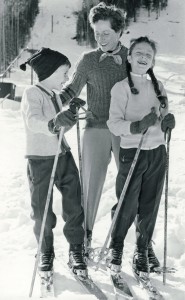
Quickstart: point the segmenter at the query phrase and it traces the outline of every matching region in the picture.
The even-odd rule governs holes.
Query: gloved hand
[[[75,118],[75,116],[70,110],[66,110],[66,111],[59,112],[53,119],[48,122],[48,127],[51,132],[55,134],[56,132],[57,134],[61,127],[71,126],[69,127],[71,127],[75,125],[77,121]]]
[[[139,134],[146,131],[149,127],[154,125],[156,123],[157,119],[157,115],[154,109],[155,108],[150,109],[152,110],[151,113],[150,113],[144,117],[143,118],[141,121],[132,122],[130,126],[130,132],[133,134]]]
[[[48,127],[49,131],[53,134],[58,134],[59,133],[59,129],[56,128],[54,123],[54,119],[50,120],[48,123]]]
[[[74,114],[76,114],[76,108],[80,109],[80,107],[85,105],[86,103],[85,101],[79,98],[73,98],[69,103],[69,107],[70,111]]]
[[[173,129],[175,126],[175,118],[173,114],[169,113],[164,117],[164,118],[161,123],[161,128],[163,132],[167,132],[166,131],[168,128],[170,129]]]

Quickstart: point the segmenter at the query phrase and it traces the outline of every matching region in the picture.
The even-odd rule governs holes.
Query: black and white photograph
[[[175,300],[185,300],[185,292],[185,137],[185,0],[0,0],[0,241],[0,300],[52,299],[73,300]]]

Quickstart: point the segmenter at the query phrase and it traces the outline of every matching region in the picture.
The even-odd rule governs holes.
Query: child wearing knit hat
[[[40,232],[50,180],[55,156],[58,144],[58,134],[61,126],[69,128],[76,123],[75,114],[69,109],[62,112],[62,103],[59,96],[52,90],[61,90],[62,86],[68,79],[68,72],[71,65],[67,57],[57,51],[47,48],[42,48],[24,63],[19,67],[26,72],[27,64],[31,66],[38,76],[38,83],[25,89],[22,99],[21,108],[25,127],[26,137],[26,157],[28,160],[27,169],[27,173],[31,197],[31,201],[32,211],[31,216],[34,221],[34,232],[37,242],[39,241]],[[54,183],[57,188],[62,194],[63,216],[65,223],[63,231],[66,238],[70,245],[69,250],[69,264],[75,274],[87,276],[87,269],[83,252],[84,230],[83,228],[84,214],[81,204],[81,190],[79,176],[77,167],[64,136],[62,143],[55,174]],[[52,209],[53,197],[52,193],[49,206],[41,249],[39,260],[39,271],[52,271],[54,256],[54,242],[53,229],[56,225],[56,217]]]

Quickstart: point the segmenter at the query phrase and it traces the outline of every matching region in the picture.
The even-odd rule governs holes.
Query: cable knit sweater
[[[97,49],[92,51],[88,53],[84,53],[77,64],[73,77],[70,81],[61,92],[60,96],[63,103],[68,103],[72,97],[78,97],[80,93],[85,85],[87,86],[87,101],[88,109],[97,117],[93,120],[86,120],[86,127],[108,128],[106,122],[109,116],[110,99],[111,97],[110,92],[115,83],[127,77],[126,72],[125,62],[127,54],[127,49],[122,45],[120,51],[116,54],[121,56],[123,63],[120,65],[116,64],[112,56],[106,57],[103,61],[99,62],[100,57],[103,53],[101,49]]]
[[[123,148],[137,148],[139,144],[141,138],[141,134],[131,134],[130,129],[130,123],[136,121],[140,121],[143,117],[151,112],[151,108],[155,107],[158,117],[163,117],[167,114],[168,108],[162,109],[160,107],[160,102],[156,96],[152,82],[147,77],[147,75],[139,75],[131,73],[132,78],[135,87],[139,90],[139,94],[135,95],[131,93],[127,78],[124,80],[119,82],[112,88],[111,95],[110,115],[107,124],[111,132],[115,135],[121,137],[121,142],[120,146]],[[154,126],[149,127],[146,133],[141,149],[146,150],[157,148],[160,145],[165,144],[164,135],[161,129],[161,118],[159,118]],[[162,95],[167,96],[163,86],[161,82],[159,82],[160,90]]]
[[[21,105],[21,109],[24,123],[25,127],[26,137],[26,158],[37,158],[41,157],[48,158],[55,156],[57,149],[58,144],[58,140],[57,135],[53,135],[48,128],[48,121],[52,119],[56,114],[56,112],[50,96],[42,92],[38,87],[34,86],[30,86],[25,89],[23,95]],[[60,108],[62,111],[62,105],[59,95],[57,101]],[[43,86],[43,88],[49,92],[52,96],[51,91],[50,91]],[[42,86],[39,82],[37,85]]]

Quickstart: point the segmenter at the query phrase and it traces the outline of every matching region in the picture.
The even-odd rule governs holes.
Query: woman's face
[[[99,47],[100,47],[103,52],[112,51],[117,47],[120,37],[120,35],[121,31],[116,32],[111,28],[111,24],[109,20],[100,20],[94,24],[93,25],[94,35]]]
[[[154,63],[154,51],[150,45],[151,44],[149,44],[145,42],[141,42],[141,43],[135,45],[132,51],[131,56],[130,54],[127,58],[129,62],[131,65],[132,72],[138,74],[142,75],[146,73],[148,70],[148,69],[152,67]]]

